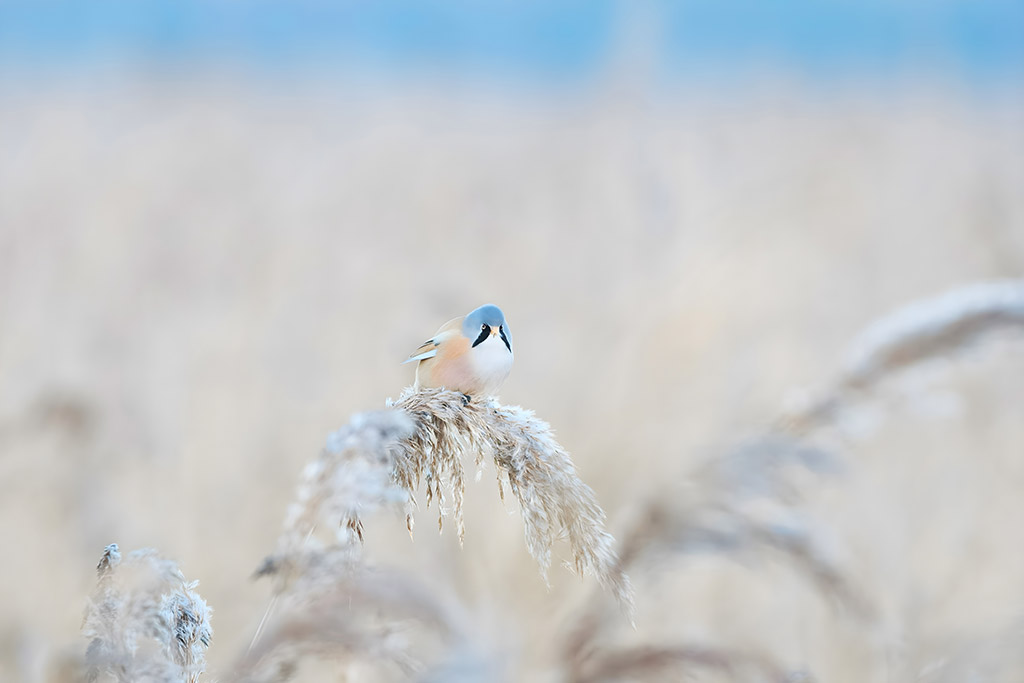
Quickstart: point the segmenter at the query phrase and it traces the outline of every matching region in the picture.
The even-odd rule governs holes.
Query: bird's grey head
[[[474,347],[488,339],[492,334],[497,335],[511,353],[512,347],[512,335],[501,309],[492,304],[486,304],[474,310],[465,317],[462,329],[463,334],[469,339],[473,340]]]

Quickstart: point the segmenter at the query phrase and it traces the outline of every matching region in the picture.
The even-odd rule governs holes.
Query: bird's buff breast
[[[443,387],[472,395],[482,394],[486,395],[495,394],[510,372],[513,358],[511,353],[506,349],[500,339],[493,338],[475,347],[470,347],[468,341],[461,339],[442,346],[435,357],[421,361],[417,368],[417,387]]]

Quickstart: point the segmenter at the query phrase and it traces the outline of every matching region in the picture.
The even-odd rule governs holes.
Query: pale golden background
[[[77,631],[102,546],[152,547],[177,560],[215,610],[210,681],[246,646],[266,603],[269,587],[247,579],[274,542],[301,468],[352,412],[379,408],[412,380],[412,368],[397,363],[443,322],[487,301],[503,307],[516,337],[516,366],[500,398],[533,409],[553,426],[620,534],[643,498],[765,425],[794,395],[834,377],[849,342],[871,321],[906,303],[971,282],[1024,275],[1024,98],[1016,85],[980,87],[936,76],[881,85],[854,79],[826,87],[779,73],[746,87],[693,83],[657,90],[615,69],[582,87],[502,86],[429,78],[370,84],[319,77],[266,81],[234,73],[98,73],[86,79],[9,79],[0,93],[0,589],[0,680],[47,681],[85,646]],[[638,632],[765,651],[792,670],[829,682],[1024,680],[1024,346],[1013,338],[986,345],[896,384],[872,414],[871,427],[842,444],[843,474],[809,481],[798,509],[833,538],[836,556],[878,610],[867,624],[845,616],[777,558],[683,557],[654,577],[638,577]],[[369,556],[421,572],[459,595],[514,680],[546,680],[530,664],[591,584],[554,567],[548,590],[526,551],[515,503],[500,504],[490,470],[467,490],[466,544],[460,551],[449,529],[438,539],[427,511],[411,544],[398,515],[368,520]]]

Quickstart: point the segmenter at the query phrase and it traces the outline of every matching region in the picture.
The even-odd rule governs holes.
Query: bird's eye
[[[487,328],[487,325],[485,324],[481,324],[480,329],[483,330]]]

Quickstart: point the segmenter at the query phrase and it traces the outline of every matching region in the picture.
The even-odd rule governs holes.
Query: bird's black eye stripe
[[[486,340],[490,334],[490,328],[488,325],[484,324],[481,329],[481,333],[473,343],[471,347],[474,347]]]
[[[499,327],[499,331],[500,337],[510,352],[511,352],[511,346],[509,341],[505,333],[504,327],[503,325]]]

